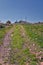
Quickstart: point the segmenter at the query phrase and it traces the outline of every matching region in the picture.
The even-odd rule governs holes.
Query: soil
[[[40,65],[43,65],[43,62],[40,62]]]
[[[0,47],[0,64],[5,65],[9,65],[9,60],[10,62],[9,58],[9,54],[11,49],[10,46],[11,38],[11,34],[13,31],[13,29],[12,29],[6,34],[5,35],[3,42],[3,43]]]

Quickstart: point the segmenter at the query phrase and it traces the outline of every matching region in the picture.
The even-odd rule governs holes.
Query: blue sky
[[[0,20],[4,22],[8,21],[6,20],[12,20],[10,21],[15,22],[17,20],[26,20],[30,22],[34,22],[43,21],[43,0],[0,0]]]

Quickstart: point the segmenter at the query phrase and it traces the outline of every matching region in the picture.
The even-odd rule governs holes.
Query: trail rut
[[[3,43],[0,47],[0,64],[5,65],[9,65],[9,55],[11,48],[10,48],[11,36],[12,31],[13,33],[13,28],[6,34],[5,35],[3,42]]]
[[[40,50],[40,46],[39,48],[38,46],[35,42],[31,42],[26,34],[26,32],[23,26],[21,25],[20,24],[20,29],[21,35],[25,40],[25,46],[29,48],[31,54],[35,54],[37,59],[38,57],[38,55],[43,54],[43,52],[39,52],[38,50]],[[43,65],[43,62],[40,62],[36,65],[40,65],[38,64]],[[41,57],[40,55],[39,59]]]

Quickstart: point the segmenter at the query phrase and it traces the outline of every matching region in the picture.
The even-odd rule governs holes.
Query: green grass
[[[21,37],[19,29],[19,26],[17,24],[16,27],[15,26],[14,31],[12,39],[12,44],[14,48],[22,48],[23,40]]]
[[[13,49],[14,51],[11,51],[11,58],[10,59],[11,60],[11,63],[14,63],[14,62],[17,63],[17,62],[20,62],[21,53],[23,53],[21,52],[22,46],[23,45],[24,41],[23,41],[23,38],[21,37],[21,35],[20,35],[20,31],[19,31],[20,28],[19,28],[19,25],[16,25],[14,29],[14,32],[13,32],[13,37],[12,36],[11,49]],[[20,52],[19,52],[20,51]],[[14,53],[14,54],[13,53]],[[13,55],[12,55],[13,54]]]
[[[29,64],[32,65],[37,65],[35,61],[33,61]]]
[[[5,32],[5,28],[4,28],[0,30],[0,43],[1,45]]]
[[[38,25],[40,24],[33,24],[35,25],[31,24],[25,24],[23,25],[29,38],[31,40],[29,41],[34,41],[39,45],[40,45],[41,48],[43,48],[43,24]]]
[[[23,48],[23,46],[25,42],[25,41],[22,37],[20,33],[20,26],[19,25],[15,25],[14,32],[11,34],[13,35],[12,38],[11,46],[10,59],[10,63],[13,64],[22,65],[26,65],[26,62],[34,61],[37,62],[36,60],[36,56],[34,54],[30,54],[29,48],[25,47],[27,48]]]

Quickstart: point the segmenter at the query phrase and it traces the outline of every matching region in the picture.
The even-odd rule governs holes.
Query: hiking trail
[[[3,42],[3,43],[0,47],[0,64],[5,65],[9,65],[9,54],[11,49],[10,46],[11,38],[11,34],[13,31],[13,27],[12,29],[8,31],[5,35]]]

